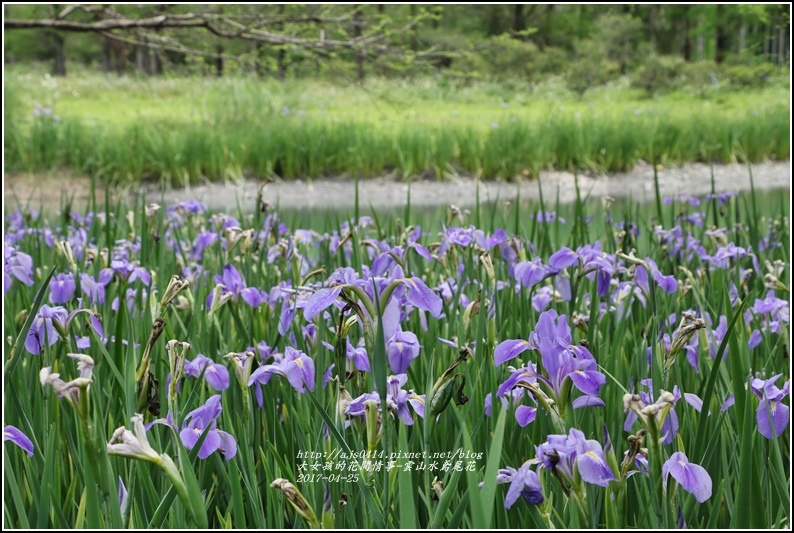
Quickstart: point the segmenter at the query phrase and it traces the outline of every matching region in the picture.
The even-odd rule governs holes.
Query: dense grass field
[[[208,213],[201,204],[104,206],[100,190],[85,212],[58,215],[25,210],[6,214],[4,289],[4,528],[312,528],[790,528],[790,370],[789,355],[790,209],[789,194],[659,198],[651,206],[624,202],[479,204],[471,210],[378,212],[264,213],[253,204],[236,213]]]
[[[173,185],[208,179],[239,179],[246,176],[315,177],[344,174],[365,177],[394,172],[406,177],[458,173],[478,174],[485,178],[535,176],[544,168],[614,171],[629,169],[640,160],[666,162],[738,162],[790,158],[790,85],[782,80],[763,89],[711,88],[699,91],[683,89],[651,99],[624,81],[590,90],[581,98],[568,90],[562,80],[553,78],[538,84],[476,81],[464,83],[442,77],[411,80],[368,79],[364,84],[333,85],[318,81],[264,81],[253,78],[144,78],[108,76],[77,69],[66,78],[55,78],[29,67],[9,66],[4,84],[6,169],[35,172],[63,168],[116,181],[162,180]]]

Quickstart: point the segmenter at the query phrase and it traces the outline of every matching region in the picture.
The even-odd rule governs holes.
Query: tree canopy
[[[580,59],[592,62],[594,54],[623,74],[648,54],[680,57],[685,61],[713,60],[719,63],[735,57],[763,59],[781,64],[789,62],[790,5],[786,4],[742,5],[687,5],[637,4],[627,5],[523,4],[501,5],[406,5],[376,4],[342,5],[150,4],[146,5],[44,4],[4,6],[4,27],[6,32],[6,61],[53,60],[55,74],[65,73],[67,59],[100,64],[103,69],[122,71],[131,68],[154,74],[187,65],[199,57],[220,76],[229,62],[281,77],[301,63],[345,62],[361,78],[369,67],[384,73],[411,69],[451,67],[470,74],[504,71],[551,70]]]

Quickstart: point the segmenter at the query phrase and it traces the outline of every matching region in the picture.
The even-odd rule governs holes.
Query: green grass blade
[[[412,472],[404,468],[400,468],[398,474],[400,528],[407,529],[416,529],[417,525],[416,520],[417,515],[413,495],[414,489],[414,485],[412,481]],[[398,450],[409,450],[406,436],[407,428],[403,427],[398,430],[399,436]]]
[[[500,465],[502,448],[504,436],[507,410],[501,409],[488,452],[487,466],[486,466],[481,503],[483,507],[485,527],[492,527],[492,521],[496,488],[496,478]]]

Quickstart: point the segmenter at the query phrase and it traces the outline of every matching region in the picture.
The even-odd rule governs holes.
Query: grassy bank
[[[460,86],[443,78],[408,81],[369,80],[364,86],[339,87],[312,81],[280,83],[238,78],[145,79],[108,77],[86,71],[58,80],[31,69],[6,69],[5,157],[8,170],[39,171],[64,167],[118,181],[133,182],[143,179],[161,179],[176,185],[201,179],[235,179],[245,176],[316,177],[341,174],[369,176],[395,171],[405,176],[432,174],[443,177],[449,172],[479,173],[486,178],[534,176],[543,168],[615,170],[630,169],[639,159],[669,162],[783,159],[789,158],[789,87],[778,85],[761,90],[734,91],[715,87],[703,94],[683,90],[651,99],[624,83],[592,90],[579,98],[553,79],[538,85],[476,83]]]

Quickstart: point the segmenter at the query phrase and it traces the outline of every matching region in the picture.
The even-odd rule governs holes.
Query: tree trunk
[[[684,25],[683,29],[684,31],[683,54],[684,59],[687,63],[692,61],[692,38],[691,34],[692,32],[690,16],[691,14],[691,9],[688,5],[685,9]]]
[[[63,36],[57,33],[52,33],[52,37],[54,46],[54,61],[52,75],[55,76],[66,76],[66,69],[65,42]]]
[[[651,50],[656,53],[658,40],[659,22],[660,17],[659,12],[661,8],[655,5],[650,5],[648,13],[649,31]]]
[[[286,49],[282,47],[278,50],[277,57],[277,77],[280,81],[284,81],[286,77],[287,70],[286,57]],[[284,5],[280,5],[278,11],[279,16],[284,14]],[[279,31],[283,29],[283,25],[280,23],[276,26]]]
[[[215,61],[216,77],[222,77],[223,75],[224,64],[223,59],[223,53],[224,49],[222,45],[218,44],[216,46],[216,56]]]
[[[151,58],[151,63],[152,74],[157,75],[163,75],[163,62],[159,51],[152,51]]]
[[[704,17],[701,12],[698,17],[697,25],[696,50],[695,54],[697,59],[701,61],[705,59],[705,41],[704,28],[705,22]]]
[[[265,68],[263,64],[264,51],[264,47],[263,43],[259,42],[255,44],[255,70],[258,77],[263,78],[265,74]]]
[[[141,45],[137,47],[135,58],[135,65],[136,71],[145,73],[150,74],[150,51],[148,47],[149,46]]]
[[[364,24],[363,15],[363,6],[358,6],[354,16],[354,33],[353,31],[354,38],[359,38],[362,34],[362,29]],[[360,49],[356,51],[356,63],[357,77],[360,82],[364,80],[364,51]]]
[[[498,9],[497,6],[493,6],[489,7],[485,6],[486,11],[487,15],[487,35],[490,36],[498,35],[502,33],[502,29],[501,25],[500,14],[501,9]]]
[[[411,32],[410,46],[413,51],[417,51],[419,48],[418,29],[416,24]],[[410,15],[413,20],[417,15],[416,4],[410,4]]]
[[[112,70],[111,61],[111,48],[107,38],[104,38],[102,44],[102,51],[101,68],[102,72],[107,73]]]
[[[782,65],[787,62],[787,28],[782,26],[778,29],[778,33],[777,64]]]
[[[115,69],[118,75],[120,76],[124,74],[126,69],[126,62],[130,51],[129,47],[121,43],[114,42],[115,48]]]
[[[725,59],[728,48],[728,44],[727,23],[724,10],[724,6],[721,4],[716,4],[716,26],[715,59],[717,63],[722,63]]]
[[[388,70],[387,66],[384,61],[378,61],[377,63],[379,67],[380,75],[385,78],[388,74]],[[385,4],[377,4],[377,10],[382,20],[385,15]],[[319,72],[319,62],[318,64],[318,74]]]
[[[738,46],[737,53],[741,56],[745,55],[747,36],[747,26],[743,18],[742,18],[739,29],[738,42]]]
[[[278,70],[277,76],[280,81],[284,81],[286,77],[287,72],[286,51],[283,47],[278,50],[277,56]]]
[[[523,4],[515,4],[514,9],[513,26],[514,32],[519,33],[525,29],[525,23],[523,10],[524,6]]]
[[[767,23],[764,28],[763,49],[763,55],[764,59],[768,61],[770,60],[769,37],[769,26]]]

